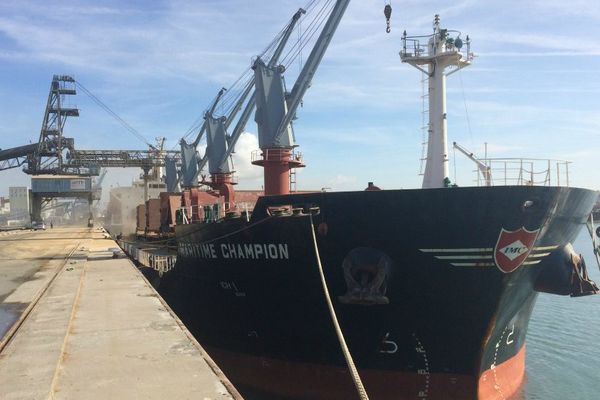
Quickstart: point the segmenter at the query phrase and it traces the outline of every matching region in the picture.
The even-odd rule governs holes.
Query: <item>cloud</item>
[[[600,20],[600,3],[587,0],[573,0],[566,2],[563,0],[532,0],[532,5],[543,15],[559,15],[565,18],[572,16],[578,17],[582,17],[587,19]]]
[[[126,10],[79,5],[70,12],[61,14],[55,10],[37,9],[26,3],[12,11],[16,14],[10,18],[0,18],[0,31],[16,45],[15,51],[2,53],[3,58],[17,57],[21,59],[27,57],[32,62],[40,61],[62,64],[70,68],[94,70],[117,79],[127,76],[138,80],[144,77],[174,78],[181,79],[192,77],[217,80],[230,79],[248,65],[253,52],[238,49],[224,50],[228,46],[212,47],[215,43],[226,43],[236,32],[230,31],[214,36],[210,32],[222,32],[211,19],[205,19],[202,25],[192,15],[186,14],[179,8],[173,7],[160,13],[153,13],[153,9],[141,10]],[[212,36],[212,43],[197,39]],[[69,15],[68,23],[64,23],[64,15]],[[112,18],[98,18],[98,15],[110,16]],[[152,24],[145,23],[145,19],[152,19]],[[127,15],[126,21],[121,20]]]
[[[335,191],[346,190],[350,190],[355,188],[357,181],[357,176],[351,176],[339,174],[338,173],[333,180],[329,181],[330,186],[331,190]]]
[[[480,52],[479,55],[487,57],[502,57],[500,58],[509,57],[519,58],[526,57],[534,58],[541,57],[575,57],[573,56],[582,57],[595,57],[600,56],[600,51],[591,49],[593,50],[577,51],[551,51],[539,52],[523,51],[515,52],[517,51],[500,52],[496,51],[488,52]]]
[[[396,144],[399,137],[409,134],[404,127],[397,126],[396,124],[358,127],[348,126],[320,128],[304,127],[296,132],[299,143],[316,142],[320,144],[324,147],[328,144],[333,144],[360,145],[361,148],[368,149],[373,149],[390,146]]]
[[[568,39],[565,35],[566,32],[554,33],[554,31],[520,31],[516,29],[506,30],[499,30],[484,28],[473,31],[473,37],[479,37],[479,43],[483,44],[480,49],[475,51],[478,55],[488,57],[494,56],[495,57],[551,57],[574,56],[599,56],[600,52],[595,45],[595,41],[593,37],[587,36],[576,37],[576,40],[572,37]]]
[[[235,147],[235,153],[233,153],[233,162],[237,177],[241,185],[246,188],[260,188],[263,183],[263,167],[251,165],[252,153],[259,151],[258,139],[253,133],[245,132],[240,135]]]

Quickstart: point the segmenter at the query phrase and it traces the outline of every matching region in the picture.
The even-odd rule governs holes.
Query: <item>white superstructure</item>
[[[467,35],[466,40],[466,52],[462,53],[463,42],[458,31],[452,31],[440,28],[440,18],[436,14],[433,26],[434,34],[422,36],[407,36],[405,31],[403,37],[403,48],[400,54],[401,60],[421,70],[428,78],[429,119],[426,163],[422,188],[438,188],[447,186],[449,182],[446,100],[446,76],[469,65],[474,56],[470,51],[470,41]],[[421,44],[420,40],[427,41],[427,45]]]

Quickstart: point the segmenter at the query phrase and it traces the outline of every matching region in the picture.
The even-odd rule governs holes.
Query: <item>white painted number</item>
[[[392,340],[388,340],[389,336],[389,331],[384,337],[382,341],[382,345],[380,350],[378,351],[381,353],[388,354],[392,354],[396,353],[398,349],[398,345],[393,341]]]
[[[229,282],[225,281],[220,281],[219,284],[221,288],[225,290],[229,290],[233,291],[234,295],[238,297],[245,297],[246,293],[239,290],[237,286],[233,281]]]
[[[512,337],[514,333],[514,323],[512,326],[511,332],[507,335],[506,344],[508,345],[513,343],[515,341],[512,338]]]

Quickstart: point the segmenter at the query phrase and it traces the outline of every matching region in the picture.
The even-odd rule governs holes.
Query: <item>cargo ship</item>
[[[211,167],[212,200],[205,203],[196,188],[185,191],[176,229],[177,263],[161,276],[158,290],[246,399],[339,399],[368,398],[380,400],[419,399],[506,399],[517,394],[525,376],[526,331],[538,292],[577,296],[599,293],[596,285],[588,277],[584,261],[570,245],[586,221],[599,194],[595,191],[568,187],[568,177],[545,180],[541,185],[518,169],[515,180],[495,174],[492,160],[470,157],[478,163],[483,185],[475,187],[458,187],[449,181],[446,123],[445,78],[450,73],[472,63],[469,38],[442,28],[436,15],[432,35],[410,37],[404,34],[400,59],[426,73],[429,89],[429,116],[426,163],[422,189],[381,190],[373,184],[361,191],[300,193],[290,192],[290,171],[304,165],[296,153],[291,123],[296,109],[349,1],[337,0],[293,91],[287,94],[281,84],[282,68],[257,58],[254,62],[255,103],[261,153],[253,162],[265,168],[264,194],[249,209],[236,203],[231,170]],[[211,136],[208,149],[215,149],[216,134]],[[545,172],[560,171],[560,161]],[[358,374],[352,374],[350,364],[356,365]]]

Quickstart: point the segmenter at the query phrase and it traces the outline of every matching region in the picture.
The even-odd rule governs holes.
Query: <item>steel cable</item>
[[[110,115],[114,118],[127,130],[137,138],[144,143],[150,147],[155,147],[149,143],[143,135],[142,135],[109,107],[80,83],[79,81],[75,81],[76,86],[78,87],[87,95],[99,106],[103,109]]]

